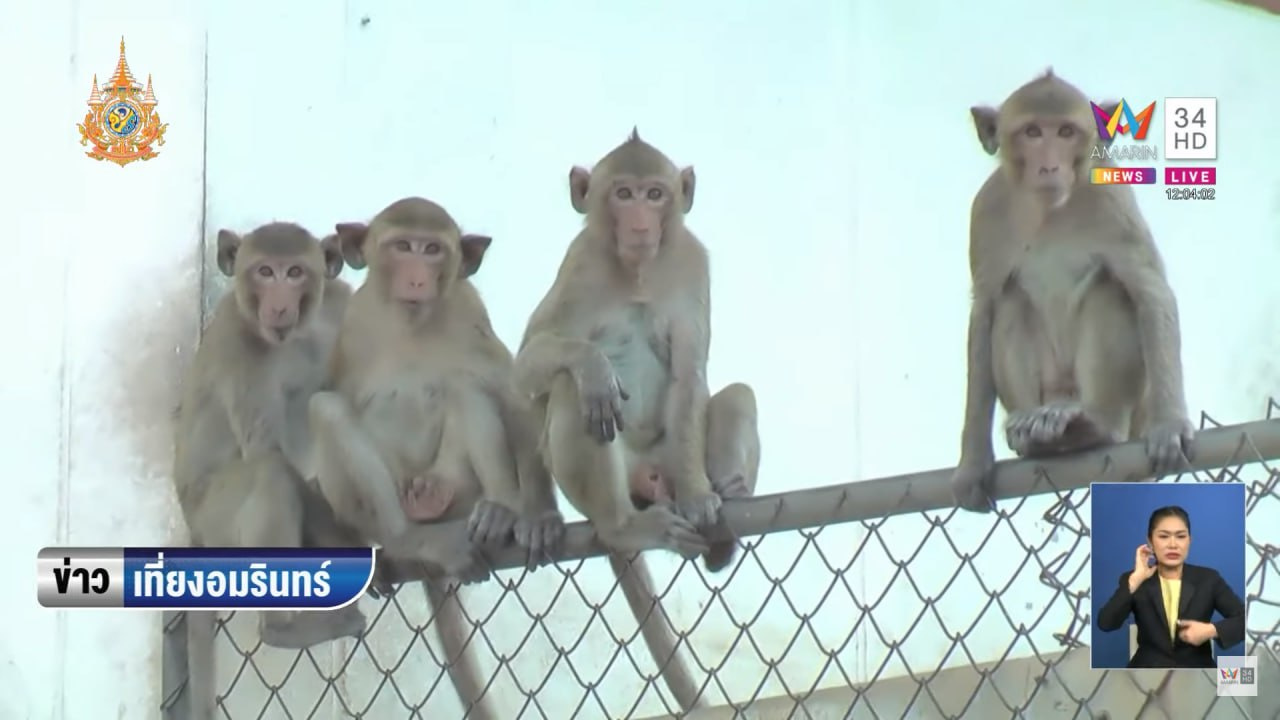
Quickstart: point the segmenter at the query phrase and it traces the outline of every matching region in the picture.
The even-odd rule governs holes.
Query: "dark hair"
[[[1178,517],[1185,523],[1188,533],[1190,533],[1191,525],[1188,514],[1182,507],[1175,505],[1160,507],[1152,512],[1149,520],[1148,531],[1148,538],[1152,535],[1159,521],[1167,517]]]

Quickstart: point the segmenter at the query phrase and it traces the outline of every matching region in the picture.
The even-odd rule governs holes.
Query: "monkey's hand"
[[[557,510],[547,510],[534,517],[521,516],[517,521],[514,532],[517,543],[528,551],[527,569],[531,571],[548,562],[554,562],[555,555],[560,549],[565,533],[565,526],[562,514]]]
[[[687,558],[694,558],[709,551],[709,543],[689,521],[662,505],[653,505],[632,515],[624,531],[626,534],[649,539],[660,547],[671,550]]]
[[[1194,444],[1196,429],[1186,417],[1181,417],[1155,423],[1148,428],[1144,436],[1146,453],[1149,459],[1151,471],[1159,478],[1183,470],[1189,461],[1194,460],[1195,454]]]
[[[622,410],[622,404],[629,396],[615,374],[611,363],[605,355],[597,351],[589,354],[587,360],[578,367],[573,374],[576,383],[587,434],[592,436],[601,444],[613,441],[618,433],[624,430]]]
[[[510,509],[498,503],[482,498],[476,502],[468,519],[468,537],[471,542],[483,546],[501,546],[506,542],[517,525],[518,515]]]
[[[724,499],[732,499],[749,497],[751,494],[751,490],[747,484],[745,476],[741,473],[736,473],[725,477],[711,480],[713,490]]]
[[[968,461],[963,458],[951,477],[952,494],[957,507],[973,512],[986,513],[994,511],[997,507],[993,497],[994,481],[994,461],[980,462]]]

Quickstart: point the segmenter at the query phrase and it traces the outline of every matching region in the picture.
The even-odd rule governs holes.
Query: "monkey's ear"
[[[693,166],[684,167],[680,172],[680,176],[682,197],[682,213],[686,214],[690,212],[693,206],[696,182],[696,176]]]
[[[590,175],[589,171],[579,166],[575,166],[570,170],[569,179],[572,208],[581,214],[586,214],[588,210],[587,197],[589,187]]]
[[[1090,107],[1095,116],[1095,123],[1098,119],[1098,108],[1100,108],[1104,116],[1100,119],[1104,125],[1107,122],[1114,116],[1122,101],[1114,100],[1108,100],[1097,104],[1097,108]],[[1114,135],[1109,138],[1104,137],[1100,131],[1098,141],[1102,145],[1108,147],[1114,142],[1116,136]]]
[[[320,243],[323,254],[325,266],[325,274],[328,279],[336,279],[344,266],[344,261],[340,237],[334,233],[325,237]]]
[[[978,137],[983,148],[989,155],[995,155],[999,148],[998,127],[998,109],[988,106],[972,106],[970,110]]]
[[[366,260],[363,253],[363,244],[368,234],[369,228],[366,223],[350,222],[348,223],[336,223],[335,230],[339,240],[340,253],[347,265],[356,270],[363,269],[366,265]]]
[[[461,253],[462,257],[458,277],[463,278],[468,278],[477,272],[482,262],[484,256],[492,241],[491,236],[476,234],[463,234],[460,239]]]
[[[218,231],[216,261],[219,269],[225,276],[230,277],[234,276],[235,264],[235,259],[242,240],[238,234],[230,230],[223,229]]]

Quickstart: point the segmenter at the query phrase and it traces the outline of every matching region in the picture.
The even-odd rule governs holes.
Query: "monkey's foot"
[[[425,522],[437,520],[444,515],[453,502],[454,490],[452,485],[434,476],[418,476],[413,478],[402,500],[402,505],[407,518],[415,522]]]
[[[562,514],[557,510],[548,510],[533,518],[520,516],[514,530],[516,542],[528,551],[527,569],[531,571],[540,565],[550,561],[559,550],[565,534],[565,526]]]
[[[491,577],[492,571],[487,560],[483,555],[479,546],[465,539],[456,548],[453,555],[448,563],[442,566],[445,575],[454,578],[464,585],[482,582],[487,580]]]
[[[377,555],[373,578],[367,592],[376,599],[387,598],[394,594],[396,583],[416,578],[423,574],[430,575],[433,569],[430,564],[422,562],[390,557],[384,552],[380,551]]]
[[[394,572],[388,565],[388,559],[383,556],[379,556],[376,560],[372,579],[366,592],[372,597],[376,599],[380,599],[384,597],[390,597],[394,591],[394,586],[386,576]]]
[[[1187,418],[1179,418],[1153,424],[1144,434],[1146,453],[1149,459],[1151,470],[1157,478],[1183,470],[1188,462],[1195,458],[1194,442],[1196,430]]]
[[[499,546],[506,543],[516,527],[519,518],[516,512],[502,505],[487,499],[480,499],[476,503],[468,519],[468,536],[471,541],[479,545]]]
[[[711,573],[719,572],[733,562],[738,548],[736,535],[734,540],[712,542],[709,551],[703,555],[704,567]],[[742,473],[736,473],[726,477],[712,480],[712,489],[723,499],[745,498],[750,496],[751,492]],[[716,523],[722,530],[734,535],[722,513]]]
[[[715,524],[719,517],[719,511],[722,504],[721,496],[715,492],[711,491],[690,497],[680,498],[675,501],[674,506],[675,512],[697,528],[706,528]]]
[[[732,563],[737,553],[738,545],[736,541],[718,541],[712,544],[708,552],[703,555],[703,563],[707,571],[714,573],[720,572]]]
[[[1022,457],[1041,457],[1086,449],[1107,442],[1111,435],[1092,418],[1081,404],[1074,402],[1054,402],[1035,409],[1011,414],[1006,423],[1006,435],[1009,447]]]
[[[276,614],[263,614],[259,625],[260,639],[264,644],[274,647],[288,649],[305,649],[321,643],[346,637],[358,638],[362,636],[367,626],[367,619],[354,603],[336,610],[322,611],[303,611],[296,613],[292,619],[286,619]]]
[[[744,498],[750,496],[751,492],[746,482],[744,473],[736,473],[724,478],[712,479],[712,488],[721,498],[726,499]]]
[[[709,544],[693,524],[664,505],[654,505],[632,515],[624,526],[617,533],[617,542],[611,542],[615,538],[602,538],[607,545],[612,545],[621,550],[639,550],[656,544],[660,547],[673,551],[687,558],[692,558],[705,553],[709,550]]]

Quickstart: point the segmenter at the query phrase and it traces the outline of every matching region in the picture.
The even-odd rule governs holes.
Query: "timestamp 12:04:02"
[[[1172,200],[1185,200],[1189,199],[1204,200],[1215,200],[1216,188],[1210,187],[1168,187],[1166,190],[1166,198]]]

